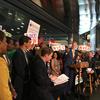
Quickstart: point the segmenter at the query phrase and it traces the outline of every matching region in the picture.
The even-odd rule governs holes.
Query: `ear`
[[[25,41],[24,43],[25,47],[27,43]]]
[[[0,45],[2,43],[0,40]]]
[[[48,55],[48,54],[46,54],[45,56],[47,59]]]
[[[47,55],[48,54],[45,54],[45,58]]]

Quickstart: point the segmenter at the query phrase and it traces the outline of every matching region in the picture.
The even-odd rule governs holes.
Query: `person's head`
[[[52,57],[57,59],[58,58],[58,54],[56,50],[55,52],[54,50],[53,55]]]
[[[100,56],[97,51],[94,56],[95,58],[99,59]]]
[[[65,49],[65,50],[68,54],[69,51],[69,48],[66,44]]]
[[[14,39],[14,49],[15,49],[19,48],[19,41]]]
[[[90,58],[94,57],[94,55],[92,51],[89,51],[88,54],[89,59]]]
[[[30,48],[31,44],[31,38],[30,38],[27,36],[21,36],[19,40],[19,46],[22,47],[27,50]]]
[[[80,51],[78,51],[78,56],[82,56],[82,52]]]
[[[76,41],[73,41],[72,44],[72,49],[77,49],[78,46]]]
[[[51,48],[47,47],[43,47],[42,49],[41,47],[41,56],[44,60],[45,62],[49,62],[52,58],[53,50]]]
[[[0,31],[0,52],[1,54],[6,53],[7,49],[7,46],[6,37],[4,33],[5,32]]]
[[[10,37],[6,37],[7,45],[7,50],[11,50],[14,49],[14,42],[12,38]]]
[[[76,59],[79,60],[82,58],[82,53],[83,52],[79,51],[78,52]]]

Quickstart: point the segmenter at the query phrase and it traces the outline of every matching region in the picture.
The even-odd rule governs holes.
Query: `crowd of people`
[[[81,84],[82,89],[81,94],[85,95],[87,87],[88,87],[89,73],[86,68],[78,70],[77,68],[73,68],[72,65],[77,63],[84,62],[88,62],[91,69],[92,76],[93,88],[98,85],[100,84],[100,52],[95,52],[95,53],[91,51],[83,53],[83,52],[78,50],[78,45],[76,41],[72,41],[72,47],[70,48],[67,46],[65,46],[65,50],[64,52],[58,51],[54,51],[48,46],[39,47],[41,48],[38,51],[35,47],[34,43],[32,44],[31,40],[29,37],[25,36],[21,36],[18,41],[13,40],[12,38],[6,37],[4,33],[0,30],[0,100],[57,100],[59,96],[61,100],[70,100],[68,99],[74,100],[76,94],[80,91],[76,91],[77,85],[75,85],[75,79],[77,74],[81,73],[81,74],[83,81]],[[69,81],[62,84],[60,84],[56,86],[54,84],[54,80],[56,80],[59,75],[64,74],[69,77]]]

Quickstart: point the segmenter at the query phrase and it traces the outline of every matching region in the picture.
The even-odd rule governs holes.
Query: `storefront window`
[[[10,33],[14,36],[19,36],[25,33],[26,33],[29,21],[31,18],[31,16],[23,11],[18,9],[19,8],[12,7],[11,5],[11,8],[5,5],[1,6],[3,5],[0,5],[0,26],[2,26],[2,30],[6,31]]]

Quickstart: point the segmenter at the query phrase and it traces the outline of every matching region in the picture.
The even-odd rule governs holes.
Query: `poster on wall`
[[[50,44],[49,44],[53,50],[54,51],[61,51],[65,50],[65,45],[63,45],[59,43],[52,43]]]
[[[90,51],[90,46],[88,45],[79,45],[78,50],[85,51]]]
[[[26,31],[25,35],[31,38],[32,42],[32,43],[37,44],[38,44],[38,37],[40,29],[40,25],[32,20],[30,20],[28,25],[27,32]]]

